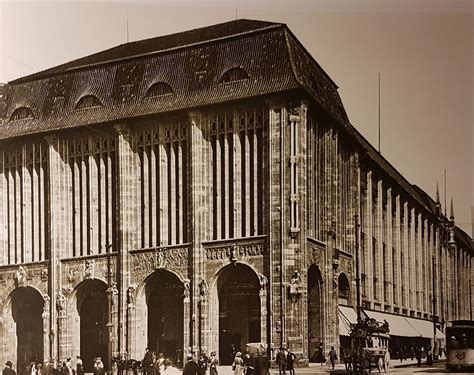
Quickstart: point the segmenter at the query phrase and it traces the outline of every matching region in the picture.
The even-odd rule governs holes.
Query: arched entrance
[[[183,327],[184,315],[183,302],[184,286],[180,279],[173,273],[165,270],[159,270],[150,276],[146,283],[145,288],[146,299],[148,312],[147,317],[147,346],[150,350],[165,354],[165,358],[170,358],[175,361],[183,352]]]
[[[42,316],[44,303],[44,299],[38,291],[30,287],[19,287],[12,292],[11,299],[11,313],[16,326],[16,344],[17,362],[16,364],[19,374],[23,374],[27,372],[26,367],[33,361],[37,362],[43,360],[43,323]]]
[[[101,357],[105,367],[108,363],[108,342],[109,336],[107,327],[108,317],[107,285],[102,281],[95,279],[83,281],[78,288],[76,301],[77,305],[77,311],[79,315],[79,331],[80,353],[83,363],[85,372],[93,372],[93,362],[95,357]]]
[[[318,360],[317,356],[319,344],[323,343],[324,331],[323,333],[324,322],[323,305],[324,307],[323,280],[319,267],[314,264],[309,268],[307,277],[308,283],[308,350],[309,360],[313,362]]]
[[[258,276],[249,266],[238,263],[234,265],[230,265],[223,269],[217,280],[217,289],[219,304],[219,356],[222,364],[227,365],[232,363],[234,352],[238,350],[243,351],[247,343],[261,341],[261,308],[259,292],[260,287]]]

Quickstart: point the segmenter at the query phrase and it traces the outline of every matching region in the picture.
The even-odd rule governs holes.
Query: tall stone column
[[[56,361],[62,361],[66,359],[67,351],[66,328],[67,320],[67,308],[66,297],[62,293],[58,293],[56,297],[57,323],[57,352]]]

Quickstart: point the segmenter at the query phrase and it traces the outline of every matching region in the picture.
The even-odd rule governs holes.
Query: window
[[[341,273],[338,278],[338,295],[340,299],[344,299],[349,300],[350,294],[350,288],[349,281],[347,277],[344,273]]]
[[[86,95],[81,98],[76,105],[75,109],[85,109],[97,107],[103,106],[99,100],[96,96],[92,95]]]
[[[30,108],[26,107],[19,107],[13,112],[10,119],[11,121],[15,121],[32,118],[34,117],[32,112]]]
[[[173,92],[172,88],[167,84],[163,82],[158,82],[151,85],[146,94],[146,97],[157,97],[172,94]]]
[[[221,78],[221,82],[228,83],[226,82],[231,82],[248,79],[249,77],[247,73],[247,72],[240,68],[233,68],[228,70],[223,74]]]

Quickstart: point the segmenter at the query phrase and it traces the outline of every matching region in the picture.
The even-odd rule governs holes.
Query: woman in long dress
[[[234,375],[243,375],[244,362],[242,358],[241,359],[242,354],[241,352],[237,352],[235,357],[234,360],[232,367],[234,371]]]

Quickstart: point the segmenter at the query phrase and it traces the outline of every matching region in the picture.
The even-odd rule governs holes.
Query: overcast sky
[[[127,42],[127,14],[129,40],[134,41],[232,20],[237,17],[286,23],[300,41],[339,86],[339,90],[351,123],[377,148],[378,132],[377,76],[381,73],[381,152],[410,182],[419,186],[434,198],[437,180],[443,203],[444,199],[444,170],[447,170],[447,199],[453,198],[457,224],[468,233],[472,233],[471,208],[474,204],[473,59],[474,50],[473,1],[467,0],[366,0],[258,1],[208,1],[86,2],[5,2],[0,0],[0,82],[4,82]]]

